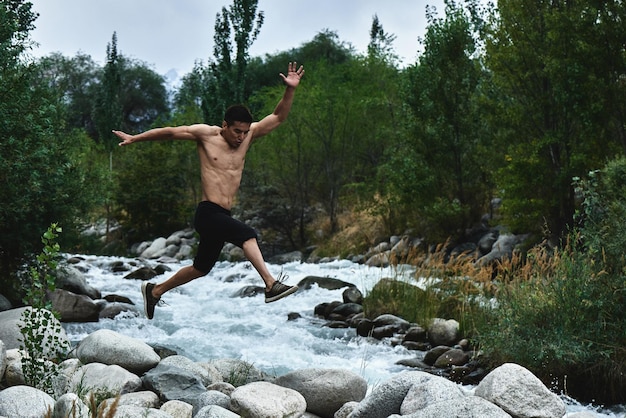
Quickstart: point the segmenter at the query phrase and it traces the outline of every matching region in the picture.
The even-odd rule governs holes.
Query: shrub
[[[51,395],[54,395],[53,380],[58,374],[60,361],[65,358],[70,348],[66,340],[62,340],[58,336],[62,331],[60,323],[51,311],[51,304],[46,298],[46,292],[55,290],[55,280],[51,272],[55,270],[57,266],[56,258],[59,251],[59,245],[55,241],[61,231],[57,224],[52,224],[42,236],[43,252],[36,257],[36,263],[29,269],[31,282],[24,303],[32,307],[23,311],[20,329],[24,353],[21,362],[26,383]]]

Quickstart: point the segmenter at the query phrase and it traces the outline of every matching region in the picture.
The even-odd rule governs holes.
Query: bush
[[[24,376],[26,383],[54,396],[53,382],[59,371],[59,364],[66,356],[70,348],[65,340],[61,340],[58,336],[62,329],[60,323],[52,312],[50,302],[46,300],[46,293],[55,290],[55,279],[51,272],[55,270],[57,266],[55,259],[58,255],[59,245],[55,242],[62,229],[53,223],[44,234],[42,238],[44,248],[41,254],[37,256],[36,263],[30,269],[30,283],[24,303],[33,307],[23,312],[20,328],[24,353],[21,360]]]
[[[497,296],[497,309],[483,311],[486,318],[484,325],[479,331],[482,348],[495,365],[510,361],[522,364],[555,389],[567,392],[578,399],[606,403],[623,403],[626,399],[626,324],[622,316],[626,309],[626,264],[623,253],[626,236],[626,203],[625,185],[626,160],[622,159],[609,163],[603,171],[591,173],[587,181],[576,180],[577,191],[583,200],[577,215],[578,224],[562,247],[554,251],[539,247],[530,252],[522,265],[513,272],[511,280],[501,286]]]

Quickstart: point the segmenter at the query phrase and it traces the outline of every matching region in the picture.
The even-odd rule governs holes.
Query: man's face
[[[233,148],[238,148],[248,134],[250,130],[250,123],[240,122],[235,122],[231,125],[227,125],[227,123],[223,121],[222,131],[222,135],[230,146]]]

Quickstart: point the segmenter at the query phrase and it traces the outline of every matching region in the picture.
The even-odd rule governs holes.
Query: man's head
[[[246,106],[238,104],[230,106],[226,111],[224,117],[224,122],[229,126],[233,125],[236,122],[242,122],[250,124],[254,121],[249,110]]]
[[[234,148],[238,148],[250,131],[250,126],[252,123],[252,116],[248,108],[242,105],[233,105],[226,110],[222,127],[222,135],[229,145]]]

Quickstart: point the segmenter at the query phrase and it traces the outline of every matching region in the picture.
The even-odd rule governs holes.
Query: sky
[[[197,61],[205,62],[212,54],[215,17],[224,6],[229,7],[233,0],[30,0],[39,16],[35,23],[36,28],[30,35],[38,45],[31,52],[34,57],[46,56],[56,51],[70,58],[80,52],[91,56],[96,63],[103,65],[106,60],[106,48],[116,31],[118,53],[147,63],[158,73],[164,75],[174,69],[179,76],[189,73]],[[251,56],[262,56],[298,47],[314,38],[316,34],[326,29],[336,32],[340,41],[351,44],[358,52],[366,53],[373,16],[377,15],[386,33],[395,35],[394,48],[404,64],[415,63],[420,47],[418,39],[424,37],[427,23],[426,14],[427,5],[436,7],[439,16],[443,16],[445,6],[442,0],[258,0],[258,10],[265,12],[265,20],[258,37],[250,49]]]

